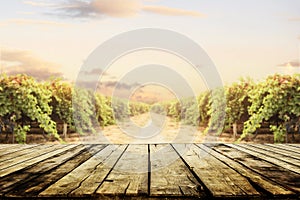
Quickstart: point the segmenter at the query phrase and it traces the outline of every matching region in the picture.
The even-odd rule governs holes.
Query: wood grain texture
[[[34,165],[37,163],[47,159],[51,157],[61,153],[69,149],[71,149],[75,147],[75,145],[59,145],[52,147],[46,149],[48,150],[44,151],[40,151],[42,152],[39,156],[39,151],[36,151],[36,152],[32,158],[29,157],[25,159],[21,157],[21,158],[14,161],[17,163],[11,162],[11,164],[10,165],[9,163],[7,167],[0,170],[0,177],[3,177],[11,173],[13,173],[17,171]],[[20,160],[21,160],[23,161],[20,162]],[[50,152],[49,150],[50,148]]]
[[[281,154],[281,155],[286,156],[300,160],[300,154],[299,156],[300,149],[294,149],[294,147],[291,147],[286,145],[284,146],[276,144],[277,145],[271,144],[268,144],[264,145],[258,145],[254,146],[257,147],[270,151]]]
[[[36,170],[40,170],[39,174],[43,173],[42,175],[34,178],[28,178],[24,180],[28,181],[17,188],[17,193],[16,191],[12,191],[5,196],[12,197],[21,197],[25,195],[29,197],[36,196],[50,185],[51,185],[73,170],[92,157],[96,153],[102,150],[105,147],[102,145],[83,145],[82,144],[83,148],[77,148],[70,151],[65,152],[60,157],[54,157],[36,165],[37,169],[30,169],[25,171],[30,174],[36,173]]]
[[[126,150],[118,162],[113,169],[105,179],[103,183],[95,193],[97,194],[108,195],[112,196],[113,195],[121,196],[122,195],[134,196],[143,195],[147,195],[148,191],[148,145],[130,145]]]
[[[8,167],[12,165],[17,165],[15,164],[21,163],[27,160],[31,159],[40,155],[44,153],[46,153],[53,150],[53,148],[58,148],[53,146],[55,145],[41,145],[39,146],[34,146],[30,148],[26,148],[24,149],[22,148],[14,152],[10,153],[7,154],[0,157],[0,170]]]
[[[300,199],[300,146],[296,144],[264,145],[260,144],[179,144],[109,145],[79,144],[72,145],[0,145],[0,198],[19,199],[143,199],[209,199],[213,198],[230,199]]]
[[[190,149],[189,151],[182,156],[188,165],[190,169],[194,171],[199,178],[210,192],[212,196],[218,197],[239,196],[259,196],[259,194],[248,181],[247,179],[225,164],[209,154],[205,151],[194,145]],[[175,148],[179,146],[176,144]]]
[[[263,155],[239,146],[230,144],[226,144],[223,148],[224,154],[231,154],[230,156],[247,167],[258,173],[263,176],[279,184],[290,190],[294,191],[296,193],[300,193],[300,174],[293,172],[281,165],[281,161],[276,162],[274,158]]]
[[[20,145],[12,144],[14,145],[9,146],[11,145],[6,145],[1,149],[0,150],[0,158],[11,155],[13,155],[13,153],[23,151],[25,149],[32,149],[37,146],[39,145]]]
[[[286,145],[295,147],[300,148],[300,144],[286,144]]]
[[[97,153],[92,157],[82,164],[66,175],[56,182],[50,186],[39,195],[42,196],[51,196],[56,194],[60,194],[62,196],[66,196],[71,193],[73,191],[77,190],[79,191],[84,189],[84,186],[82,186],[82,183],[86,182],[90,177],[97,175],[97,169],[98,171],[99,169],[98,174],[101,169],[101,167],[106,160],[112,156],[114,157],[116,156],[112,155],[121,146],[117,146],[109,145],[111,146],[107,146],[102,150]],[[91,188],[97,188],[98,184],[93,185],[95,186],[91,186],[90,191],[93,189]],[[94,191],[90,192],[91,195]]]
[[[269,152],[256,147],[254,147],[247,145],[234,145],[228,144],[229,146],[239,150],[247,153],[256,157],[275,164],[285,169],[287,169],[299,174],[300,174],[299,161],[286,156],[281,155],[273,152]]]
[[[257,173],[250,169],[245,167],[241,164],[232,158],[222,154],[222,151],[219,151],[215,149],[214,148],[215,145],[211,145],[212,149],[207,146],[203,144],[196,145],[225,164],[229,167],[233,169],[246,178],[252,183],[260,189],[262,189],[267,193],[265,194],[269,194],[274,197],[282,195],[292,195],[295,193],[291,191],[276,183],[269,180]]]
[[[105,158],[102,162],[100,162],[88,176],[80,182],[80,185],[69,193],[68,196],[75,197],[81,197],[94,195],[97,190],[105,180],[106,178],[113,169],[113,168],[121,157],[128,146],[129,145],[111,145],[109,149],[105,148],[106,151],[107,149],[107,153],[103,154]]]
[[[203,188],[184,163],[181,159],[179,155],[175,152],[172,146],[168,144],[164,145],[151,145],[150,148],[151,173],[150,192],[151,196],[157,196],[170,194],[168,195],[172,196],[203,196],[204,194]]]
[[[43,174],[48,172],[52,169],[57,167],[61,163],[65,162],[66,159],[75,155],[79,152],[83,151],[86,148],[82,146],[77,146],[77,147],[66,150],[63,154],[59,154],[54,157],[48,159],[43,162],[37,163],[37,164],[30,168],[25,168],[21,170],[15,172],[1,179],[0,192],[2,194],[8,193],[10,191],[17,193],[20,193],[21,189],[19,188],[23,185],[24,187],[30,189],[31,185],[36,183],[37,182],[32,180],[39,177]],[[46,184],[45,178],[46,177],[42,176],[43,182],[45,182]]]

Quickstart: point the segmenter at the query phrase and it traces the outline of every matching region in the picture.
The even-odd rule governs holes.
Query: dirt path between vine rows
[[[235,142],[231,134],[222,134],[221,137],[217,136],[205,136],[199,127],[195,127],[191,126],[183,125],[179,123],[168,117],[164,118],[160,118],[156,120],[161,120],[165,119],[164,124],[162,121],[162,129],[157,131],[153,134],[153,129],[148,131],[149,134],[144,134],[147,130],[152,128],[145,128],[151,123],[149,114],[143,114],[141,115],[132,117],[131,120],[134,124],[140,127],[140,128],[135,127],[131,128],[133,126],[128,123],[119,123],[122,125],[114,125],[103,128],[103,129],[94,135],[73,137],[71,136],[65,140],[69,143],[102,143],[125,144],[142,144],[165,143],[183,143],[224,142]]]
[[[220,135],[216,135],[212,134],[208,135],[203,134],[204,128],[195,127],[191,126],[183,125],[179,123],[168,117],[166,117],[162,127],[163,127],[161,131],[157,131],[155,135],[151,134],[152,131],[150,127],[150,135],[147,135],[147,128],[141,129],[131,129],[129,125],[125,123],[121,126],[115,125],[106,127],[98,131],[98,133],[85,136],[81,136],[77,134],[71,134],[66,140],[66,142],[71,143],[85,143],[108,144],[146,144],[169,143],[234,143],[237,139],[233,138],[232,133],[223,133]],[[259,134],[254,138],[249,137],[248,140],[241,141],[241,143],[274,143],[274,138],[273,134],[269,133],[265,133],[263,134]],[[142,115],[131,117],[131,121],[138,126],[143,127],[149,125],[150,121],[150,114],[144,114]],[[296,134],[294,143],[300,143],[300,134]],[[154,121],[164,120],[164,118],[154,117]],[[293,141],[290,134],[289,136],[289,142]],[[132,134],[133,131],[136,134]],[[146,131],[146,135],[144,134]]]

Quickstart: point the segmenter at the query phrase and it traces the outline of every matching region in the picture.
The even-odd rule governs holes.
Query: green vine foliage
[[[249,93],[251,105],[248,112],[249,112],[250,116],[249,120],[245,122],[244,127],[243,133],[240,140],[244,138],[249,134],[255,133],[256,129],[261,127],[262,123],[267,121],[271,124],[270,129],[274,134],[274,142],[284,142],[285,131],[284,124],[300,116],[300,80],[299,75],[289,76],[291,75],[283,75],[275,74],[277,75],[270,76],[264,81],[256,85]]]
[[[83,88],[76,88],[69,83],[59,79],[56,79],[44,82],[37,82],[34,78],[24,75],[9,76],[3,75],[0,78],[0,129],[4,131],[14,133],[17,142],[21,143],[25,143],[27,133],[30,132],[30,123],[38,123],[39,127],[49,134],[62,141],[57,131],[57,123],[65,123],[79,133],[95,132],[95,126],[98,122],[102,126],[106,126],[115,124],[115,118],[121,120],[129,116],[141,114],[149,111],[150,107],[148,104],[137,102],[131,102],[129,106],[126,100],[117,99],[114,108],[112,108],[112,99]]]
[[[225,121],[226,115],[226,98],[225,89],[223,88],[217,88],[211,91],[211,96],[208,104],[210,105],[209,108],[208,112],[207,112],[210,117],[207,129],[205,131],[206,133],[210,133],[221,134],[224,128]]]
[[[57,131],[56,123],[62,122],[74,127],[78,133],[95,132],[94,125],[97,123],[103,126],[115,124],[117,120],[122,120],[127,119],[131,116],[137,115],[151,111],[161,114],[165,114],[177,121],[182,121],[186,124],[200,126],[208,126],[207,131],[216,133],[220,133],[224,127],[224,119],[227,125],[235,123],[244,123],[244,129],[239,141],[253,133],[263,125],[268,124],[270,129],[274,134],[274,142],[283,142],[287,132],[286,128],[288,124],[300,120],[300,75],[277,75],[270,76],[265,80],[255,84],[249,79],[243,79],[226,87],[204,92],[198,96],[197,101],[191,99],[173,100],[150,105],[139,102],[129,102],[125,100],[117,98],[113,100],[109,97],[104,96],[82,88],[75,88],[70,84],[58,79],[45,82],[37,82],[34,78],[24,75],[9,76],[3,75],[0,78],[0,129],[13,130],[17,143],[26,143],[26,136],[30,129],[31,122],[37,123],[41,129],[61,141]]]
[[[73,116],[72,97],[73,89],[71,85],[70,84],[59,79],[55,79],[55,80],[45,84],[48,90],[52,91],[52,93],[50,105],[51,105],[53,109],[52,114],[51,116],[53,120],[57,122],[59,121],[67,124],[70,126],[74,125]]]
[[[3,118],[10,119],[15,125],[16,141],[20,143],[26,143],[26,133],[30,130],[30,126],[28,124],[29,121],[34,121],[38,122],[40,127],[46,132],[51,135],[60,140],[59,136],[56,129],[56,123],[51,120],[50,116],[52,112],[52,108],[49,104],[51,100],[51,92],[42,84],[37,82],[31,77],[24,75],[9,76],[3,75],[0,79],[0,117]]]
[[[113,114],[113,110],[111,106],[111,98],[109,98],[99,94],[95,94],[95,95],[96,113],[98,122],[102,127],[115,124],[115,122]]]
[[[95,133],[96,131],[94,127],[94,125],[97,123],[96,118],[96,114],[95,116],[96,110],[95,106],[96,104],[96,100],[93,92],[89,90],[82,88],[75,87],[73,90],[72,99],[73,113],[73,118],[75,126],[76,131],[81,134],[88,132],[91,133]]]
[[[211,91],[206,91],[202,93],[198,96],[198,104],[199,116],[199,120],[200,126],[208,126],[209,121],[210,117],[209,111],[211,107]]]
[[[167,105],[165,102],[163,103],[156,103],[152,105],[150,111],[151,109],[151,112],[161,115],[166,115],[167,113],[166,109]]]
[[[112,100],[112,107],[115,120],[122,121],[123,121],[130,118],[130,107],[128,101],[125,100],[117,97],[114,97]]]
[[[164,101],[166,102],[157,103],[152,106],[151,110],[157,114],[166,115],[171,118],[177,122],[182,122],[183,124],[197,126],[199,125],[199,109],[197,99],[193,98],[187,98],[179,100]]]
[[[181,114],[181,118],[183,119],[183,123],[187,125],[198,126],[199,126],[200,114],[197,99],[193,98],[186,98],[188,99],[184,99],[181,101],[182,105]]]
[[[131,116],[133,116],[149,112],[150,108],[150,105],[142,102],[138,102],[132,101],[129,103],[130,108],[130,112]]]
[[[230,126],[235,123],[243,123],[249,119],[248,107],[252,104],[249,101],[249,93],[254,87],[254,82],[249,78],[245,79],[240,79],[240,81],[225,87],[226,97],[227,102],[226,105],[226,123]]]
[[[170,101],[167,107],[168,107],[167,110],[167,116],[168,116],[172,118],[177,121],[180,121],[181,119],[181,112],[182,108],[181,103],[177,100],[172,100],[174,101]]]

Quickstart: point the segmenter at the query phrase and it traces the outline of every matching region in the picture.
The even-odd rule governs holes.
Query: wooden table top
[[[31,199],[110,199],[141,199],[146,198],[150,199],[163,198],[178,199],[182,198],[189,199],[210,199],[219,198],[227,199],[231,198],[250,199],[300,199],[300,144],[294,144],[200,144],[114,145],[88,144],[66,145],[10,145],[2,144],[0,148],[0,199],[12,198]]]

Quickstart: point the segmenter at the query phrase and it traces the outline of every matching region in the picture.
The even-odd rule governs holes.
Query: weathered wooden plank
[[[109,145],[82,164],[52,185],[50,186],[44,191],[40,193],[40,196],[49,196],[53,195],[58,194],[62,196],[66,196],[73,191],[79,187],[80,187],[81,182],[87,179],[90,175],[90,174],[94,173],[95,169],[102,163],[118,148],[112,145]]]
[[[290,144],[278,144],[281,145],[286,146],[291,148],[296,149],[294,150],[298,152],[300,147],[300,143],[299,145],[295,144],[296,145]]]
[[[283,150],[285,150],[289,152],[291,152],[295,154],[298,154],[299,156],[300,152],[300,148],[296,147],[286,144],[265,144],[265,145],[274,147],[279,148]]]
[[[53,148],[53,152],[44,153],[40,156],[35,153],[44,151],[43,145],[27,148],[0,156],[0,165],[7,161],[14,161],[19,162],[0,171],[0,198],[37,198],[55,199],[59,198],[76,199],[82,198],[107,199],[112,198],[116,199],[169,198],[186,198],[186,199],[219,197],[224,198],[258,198],[259,194],[264,199],[276,198],[289,199],[298,199],[300,194],[300,174],[286,168],[287,164],[299,169],[296,165],[299,160],[297,151],[299,147],[288,145],[243,145],[203,144],[195,145],[185,154],[180,149],[184,144],[172,145],[150,145],[151,152],[148,154],[148,145],[109,145],[102,150],[103,145],[73,145],[72,149],[69,145],[59,145],[61,149]],[[21,148],[25,145],[16,145],[14,149]],[[21,163],[22,157],[29,158]],[[226,190],[232,191],[224,195]],[[151,173],[146,171],[152,168]],[[28,154],[34,155],[32,159]],[[293,154],[287,154],[291,150]],[[286,157],[290,160],[286,163]],[[269,159],[274,159],[272,163]]]
[[[75,169],[80,165],[92,157],[96,153],[102,150],[106,146],[102,145],[86,145],[82,148],[73,149],[66,152],[62,155],[58,157],[54,157],[46,161],[46,163],[40,163],[41,167],[45,167],[42,171],[36,172],[39,166],[36,166],[25,171],[24,173],[31,174],[43,174],[31,180],[28,180],[20,186],[15,188],[14,190],[4,196],[9,197],[20,197],[24,196],[33,197],[37,196],[38,194],[52,184],[59,180],[64,176]],[[54,169],[52,163],[54,163],[57,165]],[[50,165],[46,168],[45,165]]]
[[[150,148],[151,173],[150,192],[150,196],[189,196],[200,197],[205,195],[203,188],[187,167],[171,145],[168,144],[164,145],[151,145]]]
[[[7,145],[6,147],[0,150],[0,159],[3,156],[7,155],[12,154],[15,152],[17,152],[21,151],[25,149],[32,148],[36,146],[39,146],[37,145]]]
[[[5,148],[10,144],[0,144],[0,150],[3,148]]]
[[[123,153],[127,146],[128,145],[110,145],[94,156],[93,158],[74,170],[73,172],[67,175],[43,191],[38,195],[41,197],[61,196],[78,197],[89,197],[94,194],[94,193],[101,184],[112,169],[111,169],[115,164]]]
[[[116,165],[113,169],[105,179],[103,183],[95,193],[101,195],[110,196],[114,195],[119,196],[124,195],[129,196],[148,195],[148,145],[130,145],[126,150]]]
[[[259,196],[259,194],[246,178],[242,176],[234,170],[226,165],[222,162],[212,156],[202,149],[194,145],[190,149],[187,153],[182,156],[190,168],[199,178],[204,183],[206,188],[210,191],[211,195],[215,197],[229,197],[236,196],[234,197],[247,196],[253,196],[251,197]],[[178,145],[173,145],[177,148],[178,148]]]
[[[22,152],[18,152],[12,153],[16,156],[11,159],[4,161],[3,160],[0,164],[0,171],[2,170],[18,164],[29,160],[33,158],[39,157],[41,155],[46,154],[54,150],[59,148],[63,148],[63,146],[45,145],[46,146],[35,147],[31,148],[27,154],[23,155],[22,154]],[[22,156],[20,156],[21,153]]]
[[[35,182],[31,180],[35,178],[36,178],[44,173],[45,173],[55,168],[66,161],[67,160],[78,154],[78,152],[83,152],[86,148],[82,145],[78,145],[73,148],[59,154],[55,155],[55,156],[43,161],[36,164],[31,167],[27,168],[25,168],[16,172],[2,178],[0,178],[0,194],[2,194],[6,193],[11,190],[16,190],[14,191],[19,192],[20,189],[18,187],[23,184],[23,185],[27,183],[31,184],[27,182],[30,181],[32,185]]]
[[[281,186],[274,182],[263,177],[259,174],[248,168],[243,166],[243,165],[228,157],[227,157],[220,152],[216,151],[213,147],[218,145],[213,145],[211,149],[203,144],[202,144],[197,145],[197,146],[227,165],[245,177],[264,191],[265,191],[266,195],[270,194],[271,195],[275,197],[277,196],[286,195],[294,195],[295,193]]]
[[[225,155],[233,159],[247,167],[252,170],[258,173],[262,176],[269,179],[286,188],[294,192],[299,193],[300,191],[300,174],[296,173],[278,165],[272,164],[275,162],[270,162],[267,160],[274,159],[267,156],[263,156],[258,153],[251,151],[236,145],[230,144],[223,144],[225,145],[218,146],[213,148],[221,152]]]
[[[295,153],[295,152],[284,149],[282,149],[277,145],[273,146],[269,145],[255,144],[250,144],[246,146],[251,146],[257,148],[265,150],[266,152],[270,152],[273,155],[277,155],[282,158],[288,158],[287,162],[288,160],[289,162],[289,158],[292,158],[296,160],[296,162],[299,162],[300,160],[300,151],[299,153]],[[292,163],[294,163],[295,164],[293,160]]]
[[[238,149],[257,157],[267,161],[275,164],[282,167],[297,173],[300,174],[300,161],[292,158],[275,153],[247,145],[237,145],[231,146],[233,145],[227,144],[230,146]]]
[[[29,159],[20,163],[11,165],[11,166],[4,169],[0,170],[0,178],[17,171],[33,165],[45,160],[51,157],[61,153],[69,149],[71,149],[78,145],[56,145],[56,148],[53,148],[52,151],[48,152],[48,153],[37,156],[31,159]]]
[[[80,186],[69,194],[69,196],[85,196],[91,194],[95,194],[96,190],[106,181],[110,181],[105,179],[107,178],[107,177],[124,153],[128,147],[130,145],[122,145],[116,149],[105,161],[100,163],[91,174],[91,175],[81,182]]]
[[[300,166],[300,152],[299,154],[283,150],[275,147],[259,144],[248,144],[246,145],[242,145],[242,146],[253,150],[255,149],[261,153],[264,154],[271,156],[279,160],[281,160],[295,165]]]
[[[286,144],[297,148],[300,148],[300,144]]]
[[[0,144],[0,156],[3,152],[3,149],[5,152],[5,149],[9,149],[13,147],[20,146],[22,145],[14,144]],[[25,146],[24,144],[23,146]]]
[[[8,163],[15,163],[15,159],[18,159],[18,157],[23,156],[30,156],[32,152],[33,153],[36,153],[38,151],[49,148],[50,147],[54,145],[38,145],[40,146],[34,145],[25,145],[29,147],[25,148],[22,148],[14,152],[6,154],[2,156],[0,156],[0,164],[1,166],[5,165],[5,160]],[[23,146],[22,144],[21,146]]]

